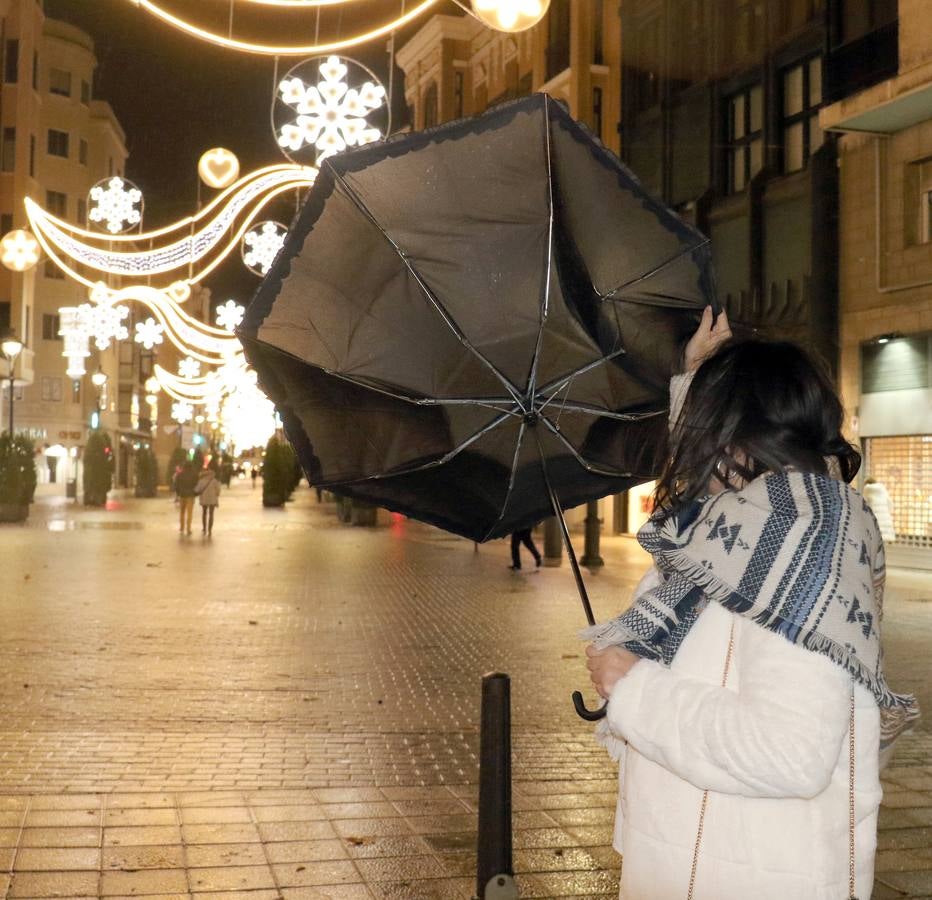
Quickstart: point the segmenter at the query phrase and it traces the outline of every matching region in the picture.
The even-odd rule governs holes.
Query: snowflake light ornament
[[[311,162],[318,164],[325,159],[350,147],[363,145],[380,139],[389,129],[385,88],[368,68],[353,60],[331,56],[306,60],[294,67],[280,83],[273,117],[276,139],[286,156],[294,162]],[[304,150],[314,155],[311,159],[295,159],[292,155]],[[307,83],[316,78],[316,84]]]
[[[142,192],[131,182],[118,176],[114,176],[94,184],[89,193],[88,219],[113,234],[121,233],[140,223],[142,214]]]
[[[77,307],[79,317],[83,328],[89,337],[93,338],[97,349],[106,350],[114,340],[126,340],[129,335],[128,329],[123,323],[129,316],[129,308],[124,306],[115,306],[104,303],[85,304]]]
[[[37,264],[41,256],[41,249],[37,239],[29,232],[21,229],[17,229],[9,232],[0,239],[0,263],[6,268],[15,272],[23,272],[29,270]]]
[[[172,404],[171,409],[171,418],[183,426],[193,418],[194,411],[192,405],[185,401],[177,401]]]
[[[283,245],[287,230],[285,226],[277,222],[271,221],[266,221],[257,224],[244,234],[241,250],[243,261],[247,267],[256,274],[263,275],[267,274],[276,256]]]
[[[135,332],[134,341],[141,344],[146,349],[152,349],[154,346],[163,342],[163,335],[164,327],[159,323],[155,321],[152,317],[148,317],[145,321],[135,325]]]
[[[195,360],[190,355],[179,362],[178,367],[179,374],[182,378],[189,379],[199,378],[201,365],[199,361]]]
[[[218,326],[232,333],[241,322],[244,316],[245,308],[231,299],[216,309],[216,322]]]

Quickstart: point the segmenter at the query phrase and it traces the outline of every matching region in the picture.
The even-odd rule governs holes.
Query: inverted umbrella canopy
[[[652,478],[666,418],[669,376],[703,306],[715,303],[708,240],[644,191],[634,176],[558,103],[543,93],[497,107],[484,115],[329,157],[237,332],[267,394],[274,401],[311,483],[403,513],[478,541],[502,536],[550,515],[552,495],[564,509]]]

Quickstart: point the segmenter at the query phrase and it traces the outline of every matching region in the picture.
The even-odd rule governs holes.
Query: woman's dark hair
[[[669,451],[654,495],[657,505],[671,510],[706,494],[711,479],[724,468],[748,481],[765,472],[781,472],[790,467],[807,472],[833,475],[834,459],[844,481],[852,481],[861,464],[860,453],[840,434],[845,414],[826,367],[797,344],[749,339],[727,345],[698,368],[687,393],[682,410],[671,431]]]

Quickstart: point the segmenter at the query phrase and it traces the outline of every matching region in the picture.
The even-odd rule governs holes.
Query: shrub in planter
[[[233,458],[229,453],[223,452],[221,458],[219,477],[222,485],[229,486],[233,477],[234,469],[234,462]]]
[[[273,436],[267,444],[263,461],[263,479],[262,492],[263,506],[270,507],[282,507],[287,500],[289,479],[285,467],[287,460],[286,452],[282,443],[278,438]]]
[[[0,521],[24,521],[28,515],[29,504],[33,501],[37,481],[34,460],[34,446],[32,441],[25,436],[4,434],[0,438]]]
[[[169,461],[166,472],[166,482],[169,486],[173,486],[175,476],[177,471],[184,463],[188,457],[187,451],[181,447],[175,447],[172,452]]]
[[[111,441],[108,432],[93,429],[89,434],[85,448],[83,461],[84,471],[84,504],[88,506],[102,506],[106,504],[107,494],[112,486],[114,467],[114,460]]]
[[[137,452],[135,460],[135,497],[155,497],[157,493],[158,480],[157,461],[154,452],[149,448],[143,448]]]

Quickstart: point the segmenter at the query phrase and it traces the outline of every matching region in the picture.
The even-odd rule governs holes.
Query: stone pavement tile
[[[238,844],[212,844],[188,845],[185,849],[187,865],[190,868],[232,866],[265,865],[267,861],[262,844],[258,843],[240,843]]]
[[[6,811],[21,810],[25,810],[29,803],[29,798],[24,796],[12,796],[8,795],[0,797],[0,810]]]
[[[20,848],[15,859],[15,871],[26,871],[99,870],[102,852],[96,848],[75,848],[58,849],[46,848]]]
[[[0,828],[18,828],[23,824],[24,818],[24,812],[21,810],[5,810],[0,812]]]
[[[469,850],[475,852],[477,845],[477,834],[473,831],[468,832],[457,832],[442,834],[424,835],[423,839],[433,852],[449,852]]]
[[[109,870],[162,869],[183,868],[185,864],[184,849],[180,844],[170,845],[104,847],[102,851],[102,869]]]
[[[301,863],[274,864],[272,868],[278,885],[282,887],[315,886],[359,883],[363,880],[353,863],[348,860],[331,860]]]
[[[25,820],[25,827],[65,827],[91,825],[98,825],[101,820],[101,808],[99,804],[94,807],[60,811],[56,810],[36,810],[30,809],[27,813]]]
[[[176,844],[181,843],[181,829],[176,825],[169,826],[133,826],[104,828],[103,839],[103,846],[159,845],[164,844]]]
[[[186,844],[213,844],[258,842],[262,839],[256,826],[252,824],[184,824],[181,829]]]
[[[411,820],[400,817],[395,818],[366,820],[362,819],[338,820],[329,823],[338,835],[345,838],[358,838],[378,836],[391,836],[410,835],[413,831],[409,824]],[[315,823],[323,825],[328,823]]]
[[[183,807],[196,807],[208,805],[213,807],[220,806],[242,806],[244,802],[243,794],[218,791],[189,791],[177,794],[177,805]]]
[[[430,855],[359,859],[355,863],[367,883],[378,882],[398,882],[410,880],[418,880],[443,877],[447,873],[437,859]]]
[[[266,843],[263,849],[271,863],[282,863],[315,861],[339,859],[347,859],[348,855],[345,845],[338,839],[324,839],[320,840]]]
[[[878,880],[875,881],[871,895],[871,900],[900,900],[906,896],[903,892],[882,883]]]
[[[885,872],[877,877],[877,881],[884,885],[901,891],[908,894],[917,895],[932,893],[932,870],[913,872]]]
[[[315,788],[312,793],[318,802],[331,804],[340,803],[379,802],[386,798],[380,789],[373,787],[364,788]]]
[[[612,844],[614,831],[614,823],[598,826],[571,826],[566,828],[566,832],[573,836],[580,845],[585,847],[596,846],[609,846]]]
[[[57,810],[92,809],[97,808],[101,805],[102,797],[94,794],[43,794],[32,796],[29,804],[30,810]]]
[[[452,797],[445,800],[395,800],[392,804],[401,815],[408,816],[422,815],[443,816],[468,813],[472,812],[464,803]]]
[[[368,887],[362,884],[344,884],[339,886],[297,887],[284,887],[280,890],[280,894],[284,900],[373,900],[375,895],[369,891]]]
[[[586,851],[596,863],[600,869],[616,873],[620,871],[621,861],[621,857],[611,846],[587,847]]]
[[[25,847],[50,847],[54,848],[71,847],[98,847],[100,843],[100,827],[88,827],[76,828],[28,828],[23,830],[19,845]]]
[[[551,814],[543,811],[535,810],[523,811],[513,812],[512,820],[514,829],[554,827],[559,824]]]
[[[475,879],[459,878],[443,878],[438,879],[391,882],[381,882],[369,885],[375,896],[381,900],[468,900],[474,895]]]
[[[190,895],[187,892],[183,893],[167,893],[143,894],[147,900],[190,900]],[[109,896],[106,900],[136,900],[140,894],[132,894],[128,895],[117,895]],[[95,900],[95,898],[88,898],[88,900]]]
[[[566,831],[559,828],[541,828],[537,829],[525,829],[513,831],[513,849],[524,849],[554,847],[564,847],[575,846],[578,839]]]
[[[127,826],[174,825],[178,824],[176,809],[159,807],[153,808],[138,808],[107,808],[104,812],[104,827]]]
[[[313,821],[326,819],[330,817],[324,812],[324,807],[314,803],[303,803],[305,804],[285,805],[251,806],[251,812],[256,822],[263,822]]]
[[[932,847],[932,828],[922,828],[887,829],[878,832],[878,850],[888,850]]]
[[[201,868],[190,870],[188,875],[191,891],[214,891],[263,889],[276,887],[272,872],[267,864],[246,866],[227,866],[211,868]]]
[[[578,895],[582,896],[601,893],[618,892],[618,874],[599,871],[574,871],[571,872],[534,873],[534,882],[550,893],[541,895],[551,897],[564,897]]]
[[[20,834],[20,829],[18,828],[0,828],[0,847],[16,847]]]
[[[338,831],[334,829],[337,823],[323,821],[309,821],[293,822],[287,821],[285,822],[270,822],[260,823],[257,827],[263,842],[272,842],[283,841],[288,842],[336,838]]]
[[[276,889],[259,889],[261,890],[239,891],[218,891],[202,892],[196,891],[192,894],[193,900],[281,900],[281,893]]]
[[[322,804],[321,809],[327,819],[363,819],[386,818],[399,815],[398,811],[392,803],[385,801],[380,802],[362,802],[330,803]]]
[[[389,786],[381,788],[381,792],[386,799],[393,801],[406,801],[413,800],[436,801],[449,800],[460,795],[457,790],[468,789],[467,797],[471,797],[473,792],[471,786],[450,786],[429,785],[431,786]]]
[[[137,809],[175,807],[175,799],[171,795],[150,793],[114,793],[106,797],[106,805],[108,809],[117,809],[128,808]]]
[[[915,871],[926,869],[932,869],[932,847],[921,847],[923,848],[888,850],[878,851],[875,858],[875,872],[879,874],[890,872]]]
[[[440,863],[446,875],[464,877],[475,876],[477,868],[477,858],[476,849],[468,850],[436,852],[436,857]]]
[[[517,850],[513,852],[515,871],[530,873],[535,873],[566,871],[596,871],[599,867],[587,851],[579,848],[554,848],[549,849]]]
[[[559,824],[564,826],[608,824],[614,822],[615,808],[598,807],[586,809],[557,809],[549,811],[549,815]]]
[[[579,793],[543,795],[540,799],[540,809],[576,809],[609,808],[614,811],[617,803],[618,793],[617,789],[612,793],[591,793],[583,794]]]
[[[411,835],[344,838],[343,846],[349,857],[356,859],[386,857],[427,855],[430,851],[429,843],[423,838]]]
[[[884,790],[882,805],[889,808],[919,808],[932,806],[932,792],[918,791],[913,789],[906,788],[893,790]]]
[[[188,890],[187,876],[185,869],[151,869],[133,872],[117,871],[104,871],[100,877],[100,896],[180,893],[187,896]]]
[[[409,816],[404,819],[415,834],[436,834],[474,831],[476,827],[476,817],[472,814],[458,814],[456,815],[434,816]]]
[[[878,819],[878,829],[883,830],[889,828],[927,827],[932,826],[932,807],[920,808],[894,808],[881,806]]]
[[[202,807],[185,807],[181,809],[182,825],[217,824],[251,824],[252,820],[249,809],[242,806],[221,806],[215,807],[206,806]]]
[[[18,872],[13,875],[7,895],[8,898],[35,898],[58,897],[97,896],[99,874],[95,872]]]

